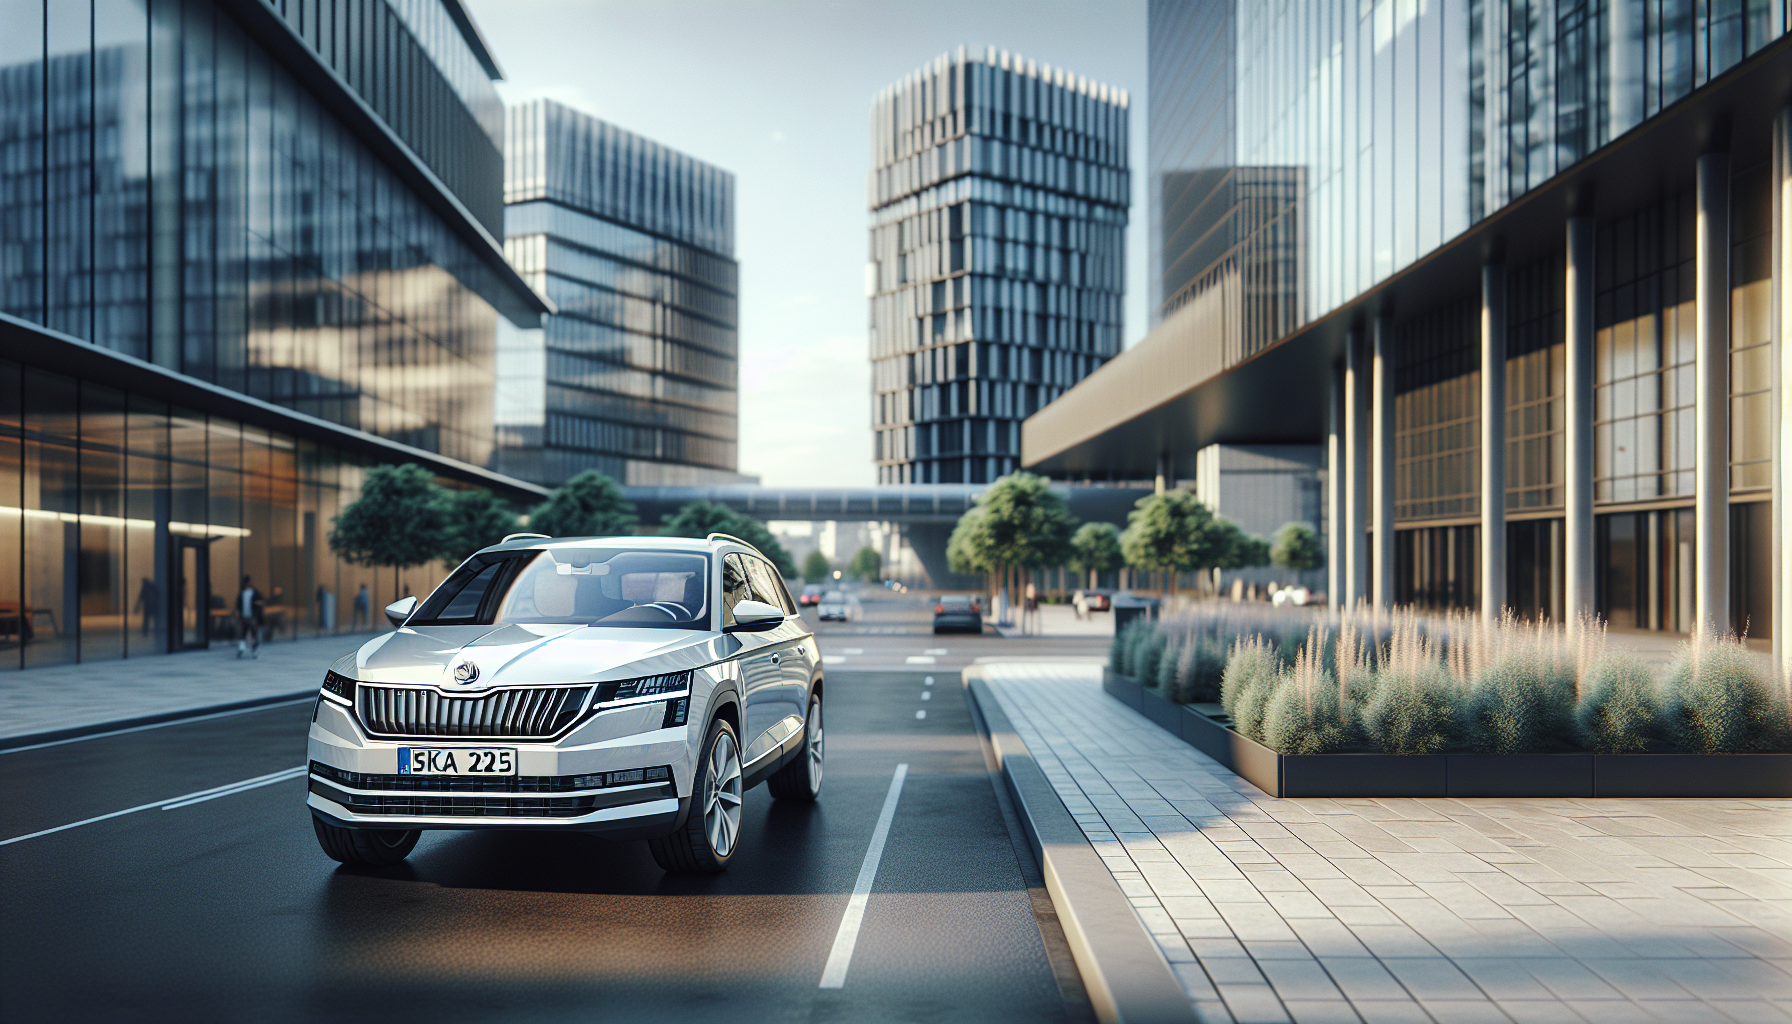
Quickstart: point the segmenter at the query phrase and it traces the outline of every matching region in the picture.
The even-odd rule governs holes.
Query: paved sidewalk
[[[1022,738],[1153,934],[1200,1014],[1213,1021],[1589,1021],[1792,1021],[1792,800],[1272,799],[1101,691],[1098,666],[1033,663],[987,664],[987,678]]]
[[[312,690],[318,686],[329,663],[378,634],[344,634],[328,637],[263,644],[259,660],[236,659],[234,645],[201,651],[29,669],[0,674],[0,739],[85,727]]]

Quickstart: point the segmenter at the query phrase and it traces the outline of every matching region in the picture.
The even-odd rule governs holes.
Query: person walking
[[[254,659],[258,659],[265,611],[265,603],[262,595],[252,585],[251,577],[246,575],[242,579],[242,588],[238,597],[236,610],[238,621],[239,640],[237,654],[240,659],[246,651]]]
[[[353,628],[361,628],[368,624],[370,609],[370,595],[367,585],[363,582],[353,600],[352,623]]]
[[[159,618],[161,597],[159,588],[152,578],[142,577],[139,593],[136,599],[133,610],[138,611],[141,616],[142,634],[147,637],[151,635]]]

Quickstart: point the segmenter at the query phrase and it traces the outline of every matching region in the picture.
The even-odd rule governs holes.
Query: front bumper
[[[370,737],[349,708],[324,699],[309,732],[308,749],[311,766],[307,804],[315,816],[341,827],[383,829],[516,829],[581,831],[617,838],[651,838],[669,833],[681,822],[693,772],[688,725],[662,729],[663,704],[654,703],[598,714],[555,742],[465,737],[396,740]],[[509,748],[515,750],[518,775],[489,777],[423,777],[398,774],[398,749],[423,746],[446,748]],[[668,768],[663,779],[644,779],[645,769]]]

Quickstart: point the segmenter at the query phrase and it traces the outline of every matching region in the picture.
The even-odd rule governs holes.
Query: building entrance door
[[[212,538],[177,537],[172,538],[174,550],[172,562],[174,577],[170,591],[171,606],[169,620],[171,628],[171,645],[174,650],[205,649],[209,644],[209,614],[211,598],[210,589],[209,548]]]

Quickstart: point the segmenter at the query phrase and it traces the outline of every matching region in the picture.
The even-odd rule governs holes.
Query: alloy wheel
[[[718,735],[710,753],[704,798],[704,824],[710,846],[718,858],[726,858],[731,852],[739,835],[742,810],[742,777],[740,761],[732,737],[724,732]]]
[[[822,779],[824,764],[824,738],[822,705],[820,700],[813,700],[810,705],[806,730],[808,738],[806,754],[808,777],[811,792],[818,792]]]

